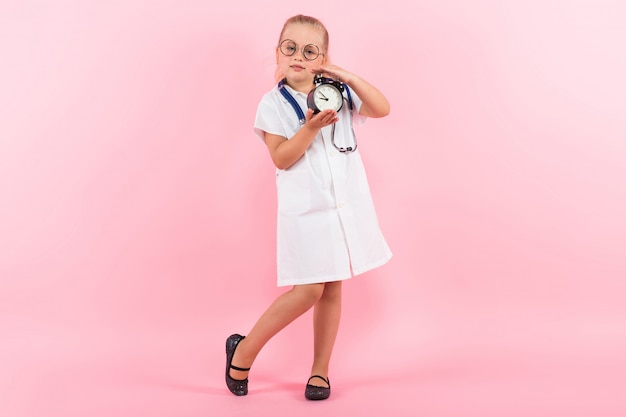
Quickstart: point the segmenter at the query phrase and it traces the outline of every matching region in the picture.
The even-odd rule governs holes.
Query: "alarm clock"
[[[307,104],[313,111],[316,114],[324,110],[331,109],[337,112],[342,108],[344,99],[343,96],[344,87],[342,83],[329,78],[316,75],[313,82],[315,86],[313,88],[308,94],[307,99]]]

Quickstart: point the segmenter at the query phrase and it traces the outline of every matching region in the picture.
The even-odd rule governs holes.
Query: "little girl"
[[[294,286],[290,290],[278,297],[259,319],[247,336],[233,334],[226,340],[226,384],[233,394],[240,396],[248,393],[248,371],[263,346],[284,327],[313,307],[314,354],[310,377],[305,387],[305,398],[312,400],[321,400],[330,397],[329,364],[340,321],[342,281],[385,264],[391,258],[391,253],[379,228],[364,169],[352,127],[352,117],[362,123],[366,117],[385,117],[389,112],[389,103],[380,91],[356,75],[328,62],[328,33],[320,20],[299,14],[287,20],[280,35],[276,53],[278,85],[264,95],[258,107],[254,129],[264,142],[275,165],[278,197],[277,244],[278,286]],[[344,104],[339,111],[329,109],[317,112],[307,108],[307,95],[313,87],[316,73],[343,83]]]

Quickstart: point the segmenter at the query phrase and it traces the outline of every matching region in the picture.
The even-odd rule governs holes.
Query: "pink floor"
[[[618,417],[626,416],[625,382],[626,362],[622,348],[609,337],[623,324],[606,322],[604,330],[595,323],[593,328],[582,329],[581,316],[555,322],[522,316],[481,317],[458,314],[459,324],[447,318],[436,325],[431,314],[396,316],[394,321],[377,320],[361,323],[358,316],[371,320],[371,313],[356,311],[353,297],[347,295],[343,326],[333,363],[331,398],[324,402],[309,402],[302,397],[310,358],[309,317],[303,317],[269,343],[258,359],[250,378],[250,395],[240,398],[230,394],[223,383],[224,339],[237,322],[248,323],[244,312],[229,319],[220,318],[192,321],[173,318],[160,324],[147,322],[140,326],[119,321],[114,326],[106,319],[90,323],[84,318],[2,315],[3,334],[0,340],[0,415],[4,417],[197,416],[307,416],[372,415],[461,417],[465,416]]]

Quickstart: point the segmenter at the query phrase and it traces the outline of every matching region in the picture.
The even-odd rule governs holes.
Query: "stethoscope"
[[[343,84],[345,90],[347,94],[347,100],[345,96],[342,98],[348,102],[350,113],[350,125],[352,132],[354,143],[354,147],[349,146],[345,148],[337,146],[334,139],[335,133],[335,125],[333,122],[331,133],[331,141],[334,147],[341,153],[347,153],[354,152],[358,146],[355,133],[354,133],[352,116],[353,102],[349,87],[345,84]],[[303,111],[295,99],[285,87],[285,78],[278,82],[278,89],[283,96],[291,105],[295,112],[301,126],[305,124],[306,119]]]

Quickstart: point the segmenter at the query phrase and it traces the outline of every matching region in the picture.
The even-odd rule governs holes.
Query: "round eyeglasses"
[[[291,56],[295,54],[298,49],[298,45],[294,41],[289,39],[285,39],[280,43],[279,48],[282,54],[286,56]],[[312,44],[306,44],[302,49],[302,54],[305,59],[309,61],[313,61],[319,57],[319,55],[325,55],[320,53],[319,49],[316,45]]]

